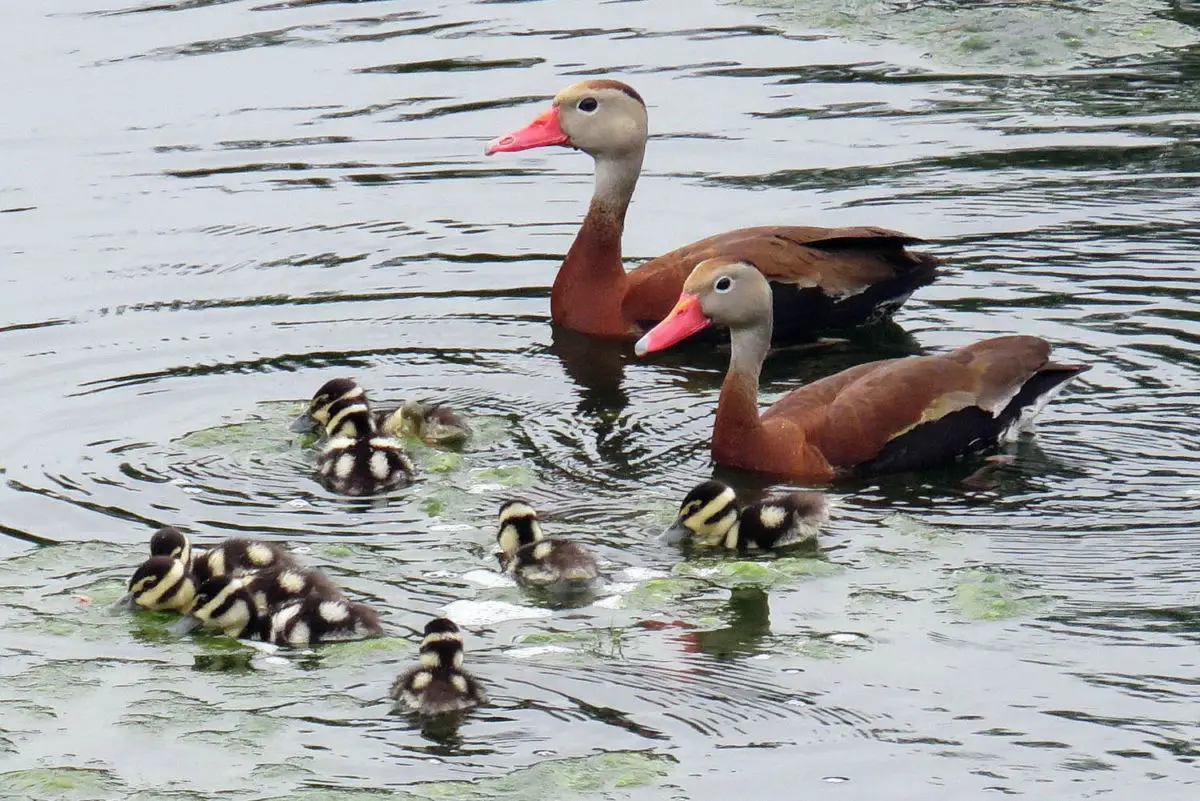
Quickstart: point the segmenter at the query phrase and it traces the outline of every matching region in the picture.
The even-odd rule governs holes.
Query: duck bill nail
[[[133,610],[136,606],[134,595],[131,591],[112,604],[110,608],[113,611]]]
[[[200,622],[197,618],[190,616],[181,618],[167,628],[171,634],[183,636],[187,634],[199,626]]]
[[[711,320],[705,316],[701,308],[699,299],[696,295],[683,294],[667,317],[660,322],[638,340],[635,346],[635,353],[639,356],[666,348],[682,340],[711,325]]]
[[[672,525],[659,534],[657,539],[664,544],[671,545],[678,543],[687,537],[691,534],[690,530],[677,519]]]
[[[524,127],[492,140],[485,148],[485,155],[489,156],[499,152],[515,152],[539,147],[569,144],[569,138],[561,128],[558,107],[553,107],[541,114]]]
[[[307,413],[296,418],[290,425],[290,431],[297,433],[308,433],[316,428],[316,422]]]

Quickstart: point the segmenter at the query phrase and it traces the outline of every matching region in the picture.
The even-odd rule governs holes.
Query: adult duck
[[[1050,344],[1034,336],[1005,336],[986,339],[944,354],[877,361],[856,366],[789,392],[760,415],[757,400],[760,371],[769,348],[772,323],[771,289],[761,273],[747,262],[718,258],[702,262],[685,282],[681,296],[669,315],[636,343],[637,355],[661,350],[713,324],[731,329],[731,363],[720,393],[711,445],[714,462],[811,482],[827,481],[847,473],[871,474],[930,468],[994,446],[1032,423],[1033,417],[1062,385],[1087,367],[1049,362]]]
[[[626,212],[640,174],[648,133],[646,105],[632,87],[618,81],[599,79],[573,84],[556,95],[550,108],[524,127],[488,143],[486,155],[556,145],[575,147],[594,157],[596,187],[585,219],[557,275],[551,293],[551,314],[554,324],[591,335],[622,337],[640,334],[667,315],[692,269],[702,260],[720,256],[754,263],[770,281],[776,321],[775,343],[803,341],[826,329],[844,329],[889,317],[918,288],[935,280],[938,261],[927,254],[907,251],[906,245],[922,240],[898,232],[874,227],[826,228],[795,226],[766,226],[738,229],[696,241],[645,263],[627,274],[622,265],[621,242]]]

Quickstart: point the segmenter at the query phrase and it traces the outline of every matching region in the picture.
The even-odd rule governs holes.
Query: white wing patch
[[[335,474],[338,479],[345,480],[349,478],[354,470],[355,462],[354,456],[350,453],[344,453],[336,459]]]

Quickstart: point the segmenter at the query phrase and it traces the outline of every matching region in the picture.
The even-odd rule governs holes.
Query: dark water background
[[[1200,466],[1200,305],[1197,301],[1200,49],[1194,46],[1028,71],[956,67],[908,45],[819,33],[751,7],[703,2],[163,2],[122,6],[74,0],[4,4],[0,23],[0,400],[7,412],[0,457],[0,793],[13,798],[368,798],[402,788],[414,797],[844,798],[980,797],[986,790],[1042,798],[1196,798],[1200,749]],[[987,335],[1022,331],[1052,339],[1058,358],[1092,365],[982,489],[959,483],[976,466],[837,488],[825,556],[737,579],[717,561],[689,560],[650,541],[684,491],[711,471],[705,444],[725,355],[686,349],[643,364],[550,329],[547,290],[590,195],[591,162],[567,150],[482,158],[484,142],[525,122],[564,84],[595,73],[627,78],[649,99],[653,136],[625,238],[631,262],[731,226],[773,222],[888,226],[931,238],[955,271],[911,300],[891,328],[814,355],[779,354],[766,365],[764,395],[867,359],[953,347]],[[395,639],[298,656],[251,653],[219,638],[171,640],[155,618],[106,615],[155,526],[171,522],[211,537],[243,532],[289,540],[382,612]],[[310,456],[281,429],[298,402],[334,374],[354,374],[378,400],[422,397],[446,400],[475,417],[480,434],[463,458],[419,449],[425,482],[385,503],[363,505],[326,494],[308,476]],[[499,498],[519,491],[546,511],[547,527],[591,544],[628,586],[620,602],[550,615],[507,586],[489,587],[491,520]],[[448,740],[425,736],[384,702],[388,682],[415,657],[415,631],[448,604],[468,624],[468,659],[495,699]],[[1155,18],[1194,25],[1195,14],[1163,3]]]

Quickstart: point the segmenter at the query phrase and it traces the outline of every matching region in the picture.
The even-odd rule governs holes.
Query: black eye
[[[577,107],[579,110],[585,113],[592,113],[597,109],[598,103],[594,97],[585,97],[578,102]]]
[[[723,276],[716,281],[714,285],[715,292],[728,292],[732,287],[734,280],[727,276]]]

